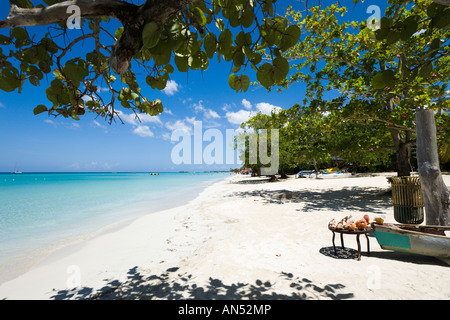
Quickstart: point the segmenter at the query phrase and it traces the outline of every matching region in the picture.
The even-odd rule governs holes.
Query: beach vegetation
[[[327,7],[315,6],[305,13],[294,10],[288,10],[286,17],[295,22],[302,32],[301,40],[282,55],[290,62],[291,72],[278,90],[287,89],[299,83],[306,84],[306,94],[303,100],[289,110],[282,126],[287,137],[292,129],[295,133],[286,140],[293,143],[285,149],[299,157],[304,156],[313,161],[317,171],[317,160],[322,161],[337,155],[355,161],[365,158],[369,162],[376,162],[378,156],[385,161],[392,156],[398,176],[409,176],[416,163],[411,161],[418,140],[422,141],[421,148],[417,149],[418,167],[423,185],[424,194],[439,194],[443,196],[426,202],[427,211],[431,212],[433,201],[443,207],[434,216],[442,215],[439,224],[448,224],[448,191],[440,174],[438,154],[445,165],[448,146],[450,99],[450,7],[427,0],[411,1],[392,1],[380,20],[359,21],[345,20],[347,8],[334,4]],[[248,120],[247,125],[254,126],[259,118]],[[290,162],[291,157],[280,157]],[[418,129],[418,123],[426,126]]]
[[[298,83],[305,83],[307,87],[306,97],[300,103],[313,111],[330,114],[340,121],[357,125],[366,124],[374,129],[373,135],[377,134],[379,142],[372,145],[379,152],[380,148],[391,148],[395,152],[396,170],[400,176],[408,176],[413,166],[411,162],[412,149],[415,145],[415,120],[416,110],[425,106],[438,112],[439,124],[448,121],[448,115],[441,110],[448,110],[449,104],[448,86],[450,78],[450,24],[441,23],[441,16],[449,17],[445,21],[450,22],[450,9],[428,0],[418,1],[393,1],[379,22],[379,29],[373,28],[368,21],[349,21],[345,19],[347,8],[333,5],[326,8],[314,7],[306,15],[291,9],[286,16],[295,21],[302,31],[302,39],[283,55],[290,61],[292,72],[283,85],[283,89]],[[386,134],[390,134],[391,140],[390,146],[385,143]]]

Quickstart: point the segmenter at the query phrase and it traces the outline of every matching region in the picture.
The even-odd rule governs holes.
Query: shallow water
[[[136,218],[142,215],[180,205],[194,198],[205,186],[229,176],[229,173],[162,173],[158,175],[151,175],[147,173],[26,173],[22,174],[0,174],[0,283],[21,269],[27,268],[47,252],[71,243],[108,225]]]

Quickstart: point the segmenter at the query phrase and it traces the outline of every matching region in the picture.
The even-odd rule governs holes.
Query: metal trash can
[[[423,197],[419,177],[392,177],[390,180],[392,189],[394,212],[394,218],[397,222],[407,224],[421,224],[424,220],[424,210]]]

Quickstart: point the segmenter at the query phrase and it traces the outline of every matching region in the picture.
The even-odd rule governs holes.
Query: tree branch
[[[22,8],[12,3],[7,19],[0,21],[0,28],[6,28],[22,26],[34,26],[47,25],[66,21],[72,14],[72,12],[67,13],[68,8],[73,5],[79,6],[82,18],[86,18],[103,16],[107,16],[115,18],[119,20],[123,23],[127,23],[129,17],[134,14],[139,6],[118,0],[72,0],[59,3],[43,8]]]
[[[364,72],[365,73],[369,76],[373,75],[372,74],[369,70],[365,69],[363,66],[352,62],[341,58],[323,54],[315,54],[313,55],[295,55],[289,56],[290,59],[295,60],[307,59],[316,58],[320,58],[338,61],[349,65]]]
[[[446,6],[450,6],[450,0],[432,0],[433,2]]]
[[[80,7],[81,18],[93,18],[103,16],[107,16],[115,18],[121,21],[124,27],[124,31],[121,36],[112,47],[109,63],[112,70],[120,75],[127,70],[130,66],[131,61],[143,45],[142,36],[143,29],[146,24],[150,22],[154,22],[160,25],[164,24],[177,13],[191,3],[197,0],[168,0],[164,1],[156,0],[147,0],[144,4],[139,6],[134,4],[118,0],[71,0],[52,5],[45,8],[20,8],[11,1],[11,8],[8,17],[4,20],[0,22],[0,28],[47,25],[66,21],[73,13],[67,13],[69,6],[74,5]]]

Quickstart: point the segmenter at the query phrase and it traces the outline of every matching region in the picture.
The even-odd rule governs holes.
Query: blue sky
[[[29,83],[25,85],[22,94],[0,91],[0,172],[9,172],[17,169],[26,172],[122,172],[142,172],[227,170],[238,165],[223,164],[179,165],[174,164],[171,158],[171,152],[175,144],[169,140],[174,129],[184,129],[192,133],[194,121],[202,121],[203,131],[213,127],[223,132],[225,140],[225,129],[235,129],[253,113],[257,111],[269,112],[273,108],[289,109],[294,104],[302,101],[305,89],[302,85],[296,85],[282,92],[267,92],[263,87],[250,87],[246,93],[237,93],[229,87],[228,82],[231,67],[230,63],[223,61],[219,64],[215,55],[207,71],[202,72],[172,73],[167,88],[162,92],[152,89],[143,82],[142,91],[150,100],[160,98],[166,111],[156,117],[143,116],[140,123],[127,111],[122,110],[122,117],[124,124],[117,122],[110,125],[103,119],[88,113],[78,121],[59,117],[55,118],[44,113],[34,116],[33,109],[38,104],[49,104],[44,91],[53,78],[44,79],[39,87],[33,87]],[[376,1],[365,1],[352,9],[349,17],[366,20],[370,15],[366,11],[369,5],[378,3]],[[299,4],[295,1],[277,1],[278,14],[284,14],[284,9],[290,4]],[[5,18],[9,9],[8,1],[2,1],[0,5],[1,19]],[[0,30],[0,34],[7,34],[8,30]],[[210,142],[204,141],[203,148]],[[344,4],[353,1],[340,1]],[[33,28],[28,28],[31,35]],[[80,32],[75,30],[68,32]]]

